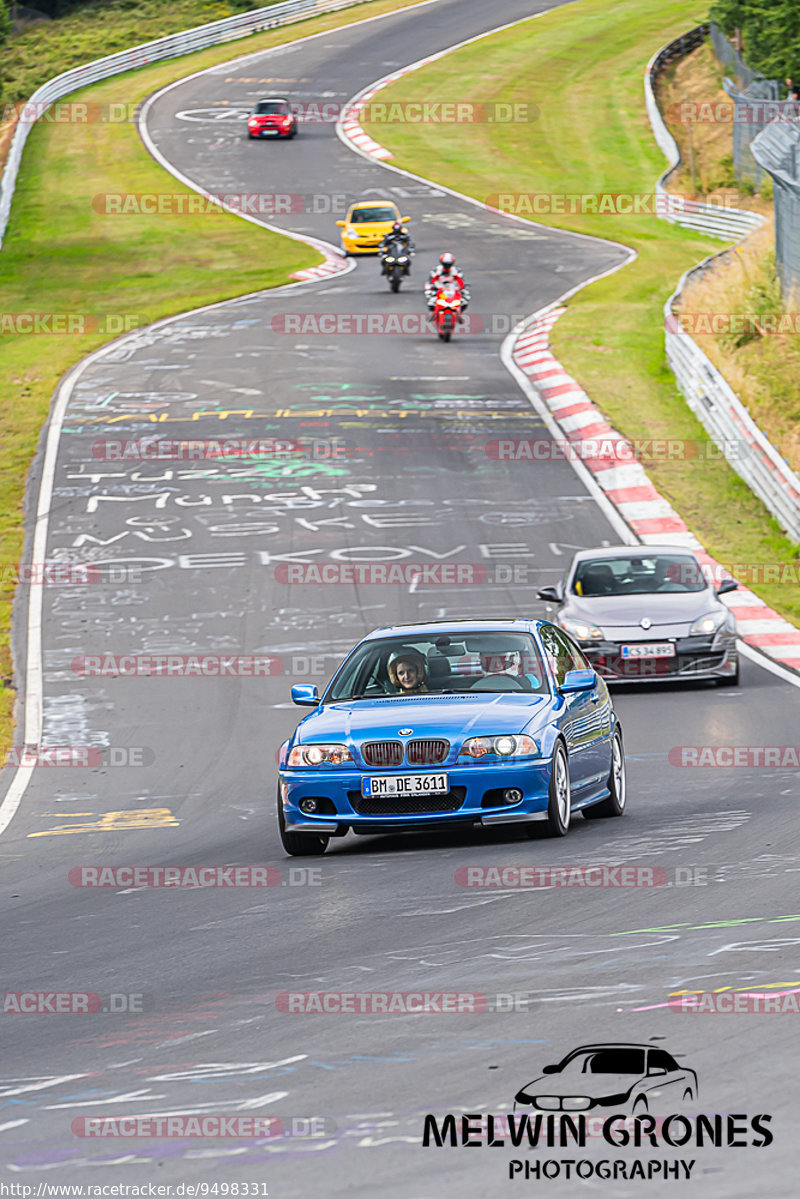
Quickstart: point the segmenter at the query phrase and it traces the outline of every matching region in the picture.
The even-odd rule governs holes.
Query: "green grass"
[[[700,21],[702,14],[690,0],[616,0],[582,0],[450,54],[384,89],[376,100],[398,103],[446,98],[531,105],[537,119],[507,124],[435,124],[365,123],[366,131],[391,150],[398,165],[484,200],[500,193],[650,193],[666,164],[654,141],[644,106],[643,73],[653,52]],[[663,305],[683,272],[723,244],[674,227],[653,216],[577,215],[536,217],[543,223],[615,240],[637,250],[636,261],[575,295],[550,337],[556,354],[618,430],[631,438],[672,437],[707,443],[707,437],[678,392],[664,357]],[[754,563],[795,562],[798,552],[753,493],[724,463],[694,459],[648,465],[649,476],[711,553],[722,562]],[[796,587],[763,585],[757,589],[766,602],[795,623],[800,622],[800,596]],[[479,304],[480,274],[472,270],[473,293]],[[482,269],[492,270],[489,256]]]
[[[187,192],[148,156],[132,124],[60,124],[40,122],[28,138],[6,238],[0,257],[0,314],[86,313],[104,323],[111,317],[141,326],[163,317],[287,282],[289,274],[321,261],[317,251],[229,215],[149,217],[101,215],[92,208],[92,197],[107,192]],[[0,750],[11,742],[13,696],[10,649],[10,625],[15,573],[23,544],[22,508],[26,476],[59,378],[79,359],[117,334],[114,328],[69,334],[0,334],[0,682]],[[69,97],[101,104],[119,103],[131,106],[170,81],[239,55],[404,6],[414,0],[381,0],[122,75]]]
[[[22,27],[9,41],[3,51],[3,102],[25,101],[36,88],[55,75],[83,63],[160,37],[278,2],[278,0],[188,0],[172,0],[166,5],[163,0],[117,0],[103,5],[90,4],[53,21],[40,21]]]

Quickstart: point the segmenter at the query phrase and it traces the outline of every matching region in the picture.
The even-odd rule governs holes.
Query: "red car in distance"
[[[248,138],[276,137],[289,138],[296,136],[298,123],[289,103],[285,98],[272,97],[259,100],[247,120]]]

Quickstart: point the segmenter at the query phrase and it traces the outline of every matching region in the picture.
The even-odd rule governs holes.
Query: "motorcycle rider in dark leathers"
[[[385,255],[390,245],[394,242],[401,243],[410,260],[414,252],[414,246],[407,229],[400,221],[395,221],[391,229],[384,236],[378,248],[378,252],[381,263],[381,275],[386,274]],[[405,273],[410,274],[410,261]]]

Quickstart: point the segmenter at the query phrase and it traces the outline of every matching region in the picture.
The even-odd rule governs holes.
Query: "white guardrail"
[[[700,202],[668,192],[665,185],[669,176],[682,161],[679,148],[663,121],[655,96],[654,79],[660,67],[675,57],[701,43],[705,26],[700,26],[659,50],[649,62],[645,71],[644,86],[647,111],[655,139],[670,164],[656,183],[656,210],[658,215],[668,221],[704,234],[729,240],[738,240],[763,224],[765,219],[761,214],[724,205]]]
[[[51,79],[36,90],[22,110],[12,141],[0,184],[0,246],[5,235],[24,146],[31,128],[55,101],[87,85],[157,61],[176,57],[311,17],[368,2],[368,0],[286,0],[281,3],[251,11],[174,34],[95,60],[65,72]]]
[[[703,269],[708,259],[682,277],[675,291],[664,306],[666,357],[689,406],[732,467],[764,503],[795,543],[800,543],[800,479],[759,428],[722,375],[688,333],[682,330],[673,309],[689,276]]]
[[[715,255],[685,273],[664,306],[666,358],[689,406],[729,464],[764,503],[793,541],[800,543],[800,480],[752,419],[747,410],[721,374],[689,334],[682,329],[674,310],[680,303],[682,291],[688,278],[695,272],[702,271]],[[739,239],[760,226],[765,219],[758,214],[706,204],[691,204],[690,212],[679,202],[672,210],[661,214],[674,223],[727,239]],[[680,161],[680,153],[661,116],[652,84],[654,71],[693,39],[699,45],[701,28],[671,43],[651,59],[645,74],[645,93],[648,113],[655,138],[671,165],[658,182],[656,191],[666,196],[664,180]]]

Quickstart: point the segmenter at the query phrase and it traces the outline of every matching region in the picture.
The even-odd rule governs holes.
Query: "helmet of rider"
[[[439,260],[442,268],[441,274],[450,274],[455,266],[455,259],[453,253],[446,252],[441,255]]]
[[[392,226],[392,232],[398,234],[403,232],[403,227],[400,221],[395,221]]]

